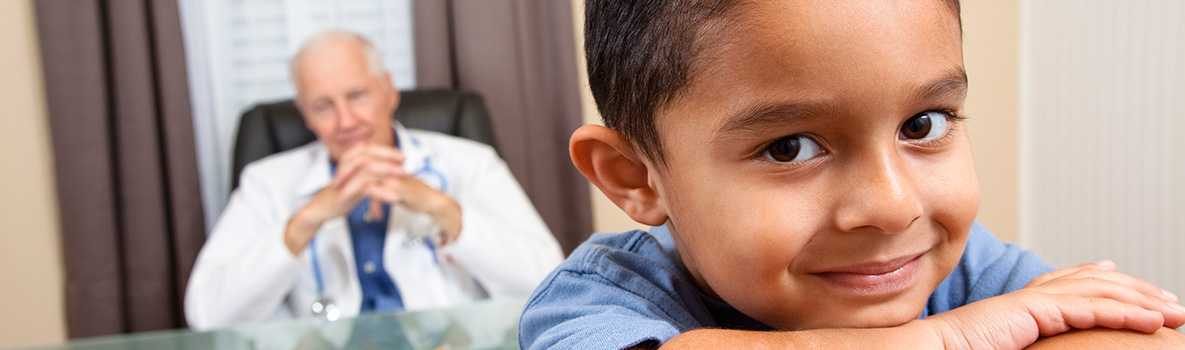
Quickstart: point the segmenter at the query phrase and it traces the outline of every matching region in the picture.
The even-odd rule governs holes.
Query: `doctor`
[[[524,298],[562,259],[560,248],[501,159],[486,145],[437,133],[408,129],[390,120],[400,98],[373,45],[357,34],[333,31],[319,34],[307,41],[290,62],[298,105],[306,124],[318,138],[316,142],[253,162],[242,172],[240,184],[199,255],[186,292],[185,313],[191,327],[202,329],[246,322],[291,317],[317,317],[331,320],[364,312],[437,308],[485,298]]]

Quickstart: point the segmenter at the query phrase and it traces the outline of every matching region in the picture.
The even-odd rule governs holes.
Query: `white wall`
[[[1185,275],[1181,258],[1185,245],[1185,139],[1185,45],[1185,2],[1172,0],[1102,1],[1050,0],[1026,0],[1022,2],[1022,192],[1021,241],[1057,266],[1104,258],[1114,259],[1122,270],[1154,282],[1179,294],[1185,294]]]

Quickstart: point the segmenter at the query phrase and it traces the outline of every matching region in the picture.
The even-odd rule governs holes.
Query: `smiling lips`
[[[882,262],[864,263],[828,269],[822,272],[812,273],[812,275],[819,277],[830,285],[846,293],[867,296],[878,296],[898,293],[911,286],[920,260],[924,253],[919,253]]]

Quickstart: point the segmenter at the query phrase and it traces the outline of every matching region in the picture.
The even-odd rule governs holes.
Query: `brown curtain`
[[[204,239],[203,223],[180,22],[176,0],[47,0],[35,1],[56,170],[65,271],[67,326],[71,338],[184,327],[182,301],[188,274]]]
[[[482,95],[492,114],[498,146],[509,166],[567,254],[591,233],[592,218],[588,184],[570,163],[567,146],[572,131],[582,124],[571,0],[415,0],[413,4],[417,85],[423,87],[449,87],[476,91]]]

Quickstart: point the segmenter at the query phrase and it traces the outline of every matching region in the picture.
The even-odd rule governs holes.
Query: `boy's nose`
[[[857,167],[845,185],[848,189],[847,193],[842,197],[836,213],[836,225],[841,231],[848,232],[863,230],[890,234],[903,232],[917,219],[921,216],[924,210],[914,186],[913,180],[905,169],[903,161],[893,150],[874,157],[875,161],[865,161]]]

